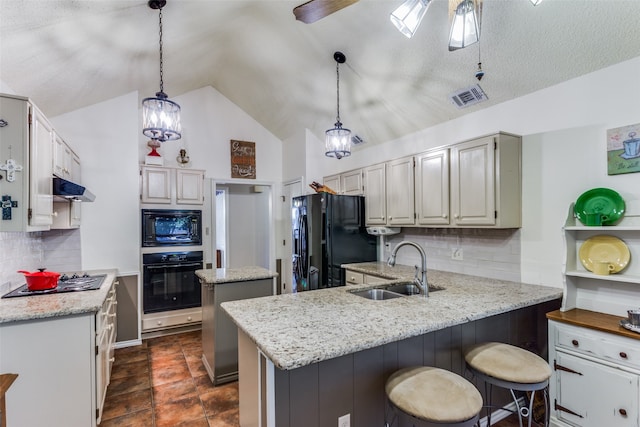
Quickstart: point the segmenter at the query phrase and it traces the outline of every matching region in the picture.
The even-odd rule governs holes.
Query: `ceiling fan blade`
[[[357,2],[359,0],[311,0],[294,8],[293,12],[297,20],[301,21],[308,24],[312,23]]]

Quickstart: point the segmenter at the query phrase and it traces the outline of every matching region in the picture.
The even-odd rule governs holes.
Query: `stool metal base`
[[[507,381],[486,375],[481,372],[474,369],[467,364],[466,368],[475,377],[479,378],[485,382],[485,394],[488,400],[487,413],[487,427],[491,426],[492,391],[493,385],[509,390],[517,410],[512,412],[518,413],[519,426],[523,427],[523,418],[528,419],[528,427],[531,427],[533,419],[533,405],[536,391],[542,391],[544,400],[545,410],[545,415],[544,426],[549,427],[550,411],[550,403],[548,390],[549,380],[536,383],[519,383]],[[514,391],[532,392],[527,406],[522,406]]]
[[[480,427],[479,414],[468,420],[455,423],[440,423],[432,422],[418,418],[404,412],[403,412],[387,399],[387,409],[385,412],[385,422],[384,427],[394,427],[399,419],[398,412],[401,412],[408,417],[417,421],[421,426],[438,427]],[[389,421],[390,412],[392,416],[390,423]]]

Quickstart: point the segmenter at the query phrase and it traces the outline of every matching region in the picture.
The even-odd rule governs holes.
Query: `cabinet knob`
[[[157,321],[157,325],[162,325],[162,321]]]
[[[448,215],[444,214],[443,213],[442,218],[446,218],[445,219],[448,217],[446,216]]]
[[[392,220],[392,217],[389,217],[389,220]]]
[[[454,218],[458,219],[459,218],[459,214],[455,214],[454,217]]]
[[[111,363],[114,363],[115,361],[115,357],[113,357],[109,359],[110,364]]]
[[[187,319],[188,321],[192,321],[192,316],[188,316]]]
[[[574,339],[571,341],[573,345],[577,347],[578,345],[579,347],[579,341],[575,339]]]
[[[619,354],[621,358],[626,359],[629,357],[627,355],[626,352],[620,352]]]
[[[627,411],[624,409],[623,408],[619,409],[619,411],[620,415],[626,417],[627,415]]]

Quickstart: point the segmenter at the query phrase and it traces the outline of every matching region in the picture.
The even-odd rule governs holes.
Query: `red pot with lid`
[[[53,289],[57,287],[60,273],[55,272],[51,272],[43,271],[46,269],[42,268],[35,272],[31,272],[20,270],[17,272],[24,274],[26,281],[28,290],[35,291]]]

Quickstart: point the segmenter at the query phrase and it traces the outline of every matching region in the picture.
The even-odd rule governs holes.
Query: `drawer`
[[[168,312],[146,315],[142,318],[142,327],[143,331],[162,329],[197,323],[202,321],[202,310],[194,310],[186,313]]]
[[[387,282],[390,280],[388,279],[376,276],[364,274],[364,283],[369,284],[374,284],[378,283]]]
[[[355,272],[350,270],[346,270],[345,273],[346,279],[346,283],[347,285],[354,284],[361,284],[365,283],[364,280],[364,274],[362,273]]]
[[[617,365],[623,365],[636,369],[640,369],[640,341],[607,333],[569,325],[557,324],[557,337],[556,346],[560,348],[570,349],[577,352],[599,358]]]
[[[116,298],[115,287],[112,287],[104,301],[99,311],[96,315],[96,334],[100,334],[102,331],[113,318],[115,314],[115,307],[116,303],[115,298]]]

